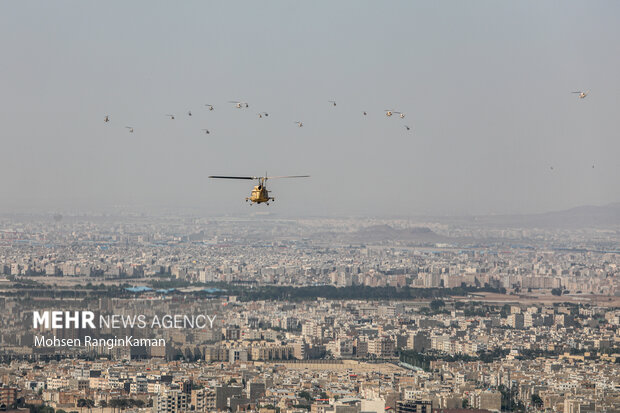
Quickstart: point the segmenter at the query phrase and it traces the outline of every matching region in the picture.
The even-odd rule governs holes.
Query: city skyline
[[[620,139],[620,1],[368,1],[117,1],[0,1],[0,388],[0,413],[246,413],[620,413]]]

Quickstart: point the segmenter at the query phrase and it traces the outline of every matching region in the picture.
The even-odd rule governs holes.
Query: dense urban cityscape
[[[114,216],[56,216],[10,216],[0,219],[1,326],[0,407],[37,410],[114,412],[118,410],[164,412],[207,411],[315,412],[450,411],[512,411],[615,412],[620,404],[620,288],[620,238],[617,226],[534,226],[522,221],[523,227],[458,219],[393,219],[323,218],[289,219],[258,215],[236,218],[175,218],[129,214]],[[96,328],[42,324],[41,314],[56,310],[94,313]]]

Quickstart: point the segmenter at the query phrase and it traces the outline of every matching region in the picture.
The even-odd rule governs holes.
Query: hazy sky
[[[251,181],[209,181],[207,175],[311,174],[311,179],[271,181],[275,204],[250,207],[295,215],[366,214],[370,215],[465,214],[536,212],[620,201],[620,2],[616,1],[267,1],[121,1],[103,2],[82,1],[0,1],[0,212],[27,210],[55,211],[102,210],[122,205],[147,211],[164,207],[192,207],[210,214],[246,212]],[[407,118],[385,117],[383,109],[403,110]],[[234,109],[228,100],[247,100],[249,109]],[[582,89],[592,91],[584,101],[569,92]],[[258,111],[269,111],[269,118],[258,119]],[[206,111],[205,102],[215,105],[215,111]],[[174,122],[164,115],[176,113]],[[125,126],[136,127],[132,135]],[[112,122],[102,122],[107,113]]]

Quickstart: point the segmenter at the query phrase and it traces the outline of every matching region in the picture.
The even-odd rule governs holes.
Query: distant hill
[[[556,211],[538,214],[518,215],[504,215],[477,217],[474,219],[477,224],[493,226],[512,227],[569,228],[616,228],[620,227],[620,202],[603,206],[582,206],[560,211]]]

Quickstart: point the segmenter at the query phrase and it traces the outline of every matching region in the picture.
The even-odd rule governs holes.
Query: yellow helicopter
[[[251,205],[255,203],[259,204],[264,203],[268,206],[270,201],[275,201],[275,198],[269,196],[269,192],[266,185],[266,181],[269,179],[292,178],[300,178],[311,177],[308,175],[301,175],[297,176],[275,176],[271,177],[267,176],[261,177],[250,176],[252,177],[230,176],[209,176],[209,178],[224,179],[233,179],[254,180],[258,180],[258,185],[255,185],[251,193],[250,197],[245,198],[246,202],[251,201]]]

